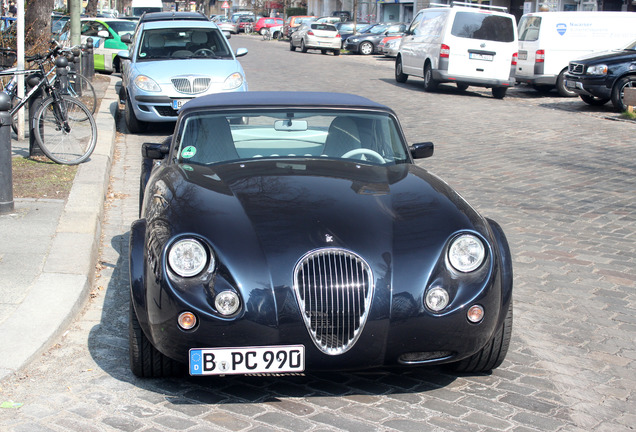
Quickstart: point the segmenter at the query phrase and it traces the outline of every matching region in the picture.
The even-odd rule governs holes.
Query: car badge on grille
[[[480,46],[481,48],[485,48],[486,46],[486,44],[485,43],[481,43]]]
[[[328,234],[326,234],[325,237],[325,242],[330,243],[332,243],[334,240],[332,235]]]

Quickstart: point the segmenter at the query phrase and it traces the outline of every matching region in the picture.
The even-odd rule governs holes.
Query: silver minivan
[[[397,82],[405,83],[409,75],[423,77],[425,91],[433,91],[439,83],[449,82],[456,83],[458,88],[464,90],[470,86],[491,87],[494,98],[503,99],[508,88],[515,85],[515,73],[517,60],[518,42],[516,20],[514,16],[505,12],[505,7],[478,5],[471,6],[467,3],[453,2],[452,6],[427,8],[419,11],[411,23],[401,42],[395,65],[395,78]]]

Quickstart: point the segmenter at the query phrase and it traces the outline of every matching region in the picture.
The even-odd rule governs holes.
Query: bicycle
[[[0,76],[13,76],[3,91],[10,97],[12,101],[16,101],[16,91],[18,75],[28,75],[27,79],[33,87],[22,99],[17,98],[17,102],[10,111],[12,117],[31,99],[43,91],[44,95],[32,118],[31,130],[40,148],[47,157],[57,163],[72,165],[80,163],[88,159],[95,147],[97,138],[97,128],[93,115],[85,104],[67,94],[68,82],[66,76],[68,61],[64,56],[59,56],[61,49],[58,45],[44,55],[34,55],[25,59],[38,65],[36,70],[24,70],[10,69],[0,72]],[[44,64],[55,56],[55,61],[60,84],[59,89],[49,81]]]

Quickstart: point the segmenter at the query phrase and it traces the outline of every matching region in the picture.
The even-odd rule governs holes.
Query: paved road
[[[283,378],[234,378],[138,380],[128,370],[127,339],[127,244],[130,222],[136,218],[140,142],[159,140],[171,132],[166,127],[138,137],[120,129],[103,229],[103,244],[93,293],[87,307],[56,345],[20,374],[0,383],[3,400],[24,404],[18,408],[0,408],[0,430],[16,431],[109,430],[138,431],[203,430],[258,431],[268,430],[429,431],[631,431],[636,423],[635,404],[636,328],[636,123],[618,121],[609,108],[587,108],[579,100],[538,96],[524,89],[512,89],[504,100],[494,100],[485,89],[462,93],[450,86],[435,94],[424,93],[420,78],[399,86],[394,82],[392,62],[372,57],[292,53],[286,44],[237,35],[231,39],[234,48],[245,46],[251,50],[242,60],[252,90],[330,90],[356,93],[389,105],[397,111],[410,142],[433,140],[437,155],[421,163],[444,178],[484,214],[502,223],[512,244],[515,267],[515,319],[512,343],[507,361],[490,375],[453,376],[437,368],[387,373],[325,374]]]

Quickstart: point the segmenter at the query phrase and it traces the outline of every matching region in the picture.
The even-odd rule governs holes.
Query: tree
[[[41,51],[49,48],[51,29],[51,16],[54,6],[54,0],[27,0],[25,3],[25,52]]]
[[[85,10],[85,15],[89,17],[96,17],[98,0],[88,0]]]

